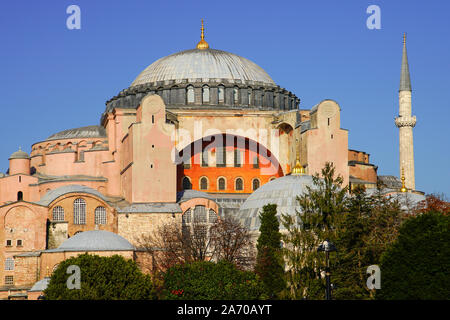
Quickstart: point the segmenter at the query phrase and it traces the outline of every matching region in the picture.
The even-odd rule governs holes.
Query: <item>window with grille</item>
[[[211,209],[209,211],[208,222],[211,223],[215,223],[217,220],[217,215],[215,211]]]
[[[86,223],[86,203],[84,199],[79,198],[74,201],[74,224],[79,225],[87,224]]]
[[[202,166],[204,167],[208,167],[208,150],[203,150],[202,153]]]
[[[23,245],[23,241],[21,240],[17,240],[17,246],[19,246],[19,247]]]
[[[218,189],[221,190],[225,190],[226,188],[226,183],[225,178],[219,178],[218,181]]]
[[[216,166],[219,167],[226,167],[226,148],[224,147],[219,147],[217,148],[216,159]]]
[[[239,190],[237,191],[243,190],[243,180],[241,178],[237,178],[236,181],[235,190]]]
[[[206,208],[203,206],[196,206],[194,210],[194,214],[193,219],[194,223],[206,223],[207,221],[207,217]]]
[[[241,154],[240,150],[236,149],[234,151],[234,167],[241,167]]]
[[[8,275],[10,276],[5,276],[5,285],[14,285],[14,280],[13,276]]]
[[[57,206],[53,208],[52,217],[53,221],[64,221],[64,210],[61,206]]]
[[[255,156],[253,160],[253,168],[259,168],[259,157],[257,156]]]
[[[191,211],[190,209],[188,210],[183,214],[182,219],[183,224],[190,224],[191,222]]]
[[[260,181],[258,179],[254,179],[252,182],[253,190],[257,190],[260,186]]]
[[[95,224],[97,225],[102,224],[106,224],[107,221],[106,208],[101,206],[95,209]]]
[[[12,246],[12,240],[8,240],[10,239],[6,240],[6,246]]]
[[[5,261],[5,270],[8,271],[13,271],[14,269],[14,259],[12,258],[7,258]]]
[[[208,188],[208,181],[206,177],[202,177],[200,181],[200,189],[203,190],[207,190]]]

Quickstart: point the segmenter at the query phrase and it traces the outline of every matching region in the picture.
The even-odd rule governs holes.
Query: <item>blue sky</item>
[[[309,108],[324,99],[335,99],[342,108],[341,127],[349,130],[349,148],[368,152],[380,175],[398,175],[398,131],[393,121],[398,112],[398,97],[403,31],[408,33],[407,42],[413,92],[413,113],[418,120],[414,133],[416,188],[427,193],[439,192],[450,196],[450,147],[449,138],[450,100],[450,37],[450,2],[445,0],[415,1],[365,1],[361,0],[329,1],[146,1],[61,0],[27,1],[2,1],[0,13],[0,33],[1,39],[0,62],[1,123],[0,172],[7,171],[9,155],[20,147],[29,153],[31,145],[59,131],[98,123],[106,101],[128,86],[142,70],[157,59],[179,51],[194,48],[199,39],[200,19],[205,19],[206,39],[212,48],[228,51],[250,59],[265,69],[277,84],[295,93],[301,100],[301,108]],[[68,30],[66,26],[66,7],[76,3],[81,9],[81,30]],[[366,25],[368,5],[378,5],[381,10],[381,30],[369,30]]]

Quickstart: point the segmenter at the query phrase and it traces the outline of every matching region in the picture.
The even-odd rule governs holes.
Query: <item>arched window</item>
[[[225,178],[221,177],[218,180],[218,189],[221,190],[225,190],[226,188],[226,182]]]
[[[217,216],[216,212],[212,209],[209,210],[208,218],[208,222],[211,223],[211,224],[216,222],[217,220]]]
[[[21,191],[20,190],[17,194],[17,201],[22,201],[23,199],[23,192]]]
[[[203,190],[207,190],[208,188],[208,179],[206,177],[202,177],[200,180],[200,189]]]
[[[257,156],[256,155],[253,159],[253,168],[259,168],[259,157]]]
[[[223,103],[224,101],[224,93],[225,89],[224,86],[219,86],[218,89],[218,99],[219,103]]]
[[[226,148],[224,147],[217,147],[216,158],[216,167],[226,167]]]
[[[239,149],[235,149],[234,152],[234,167],[241,167],[241,153]]]
[[[12,258],[6,258],[5,263],[5,271],[13,271],[14,269],[14,259]]]
[[[192,86],[188,86],[186,90],[187,90],[187,103],[194,103],[194,87]]]
[[[208,159],[208,150],[204,149],[202,151],[202,167],[208,167],[209,162]]]
[[[238,87],[234,87],[233,90],[233,98],[234,104],[237,104],[238,102]]]
[[[252,103],[252,91],[250,88],[248,91],[248,105],[251,105]]]
[[[96,225],[105,224],[107,223],[107,219],[106,208],[101,206],[100,206],[95,209],[95,223]]]
[[[235,181],[235,190],[240,191],[244,190],[243,189],[243,179],[241,178],[237,178]]]
[[[74,224],[81,225],[86,224],[86,203],[84,199],[79,198],[74,201],[74,211],[73,209],[74,215]]]
[[[191,217],[191,209],[189,209],[185,211],[182,216],[182,221],[183,225],[188,224],[190,224],[192,220]]]
[[[53,208],[52,215],[52,220],[55,221],[64,221],[64,210],[61,206],[57,206]]]
[[[253,190],[257,190],[260,186],[260,182],[259,179],[255,178],[254,180],[253,178],[252,184]]]
[[[205,206],[196,206],[194,210],[193,217],[193,222],[196,223],[206,223],[207,221],[207,214]]]
[[[209,103],[210,101],[210,92],[209,87],[205,85],[204,87],[203,85],[202,91],[203,103],[206,104],[204,103]]]
[[[189,177],[185,176],[183,179],[182,183],[183,187],[184,190],[188,190],[192,189],[192,185],[190,180]]]

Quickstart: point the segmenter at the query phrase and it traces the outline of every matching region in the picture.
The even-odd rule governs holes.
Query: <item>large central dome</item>
[[[274,82],[268,74],[259,66],[247,59],[231,53],[219,50],[211,49],[192,49],[179,52],[162,58],[156,61],[146,68],[132,83],[131,87],[154,82],[161,81],[190,79],[203,79],[203,81],[209,81],[209,79],[225,79],[231,82],[235,82],[245,84],[249,84],[253,82],[261,82],[265,84],[275,86]]]

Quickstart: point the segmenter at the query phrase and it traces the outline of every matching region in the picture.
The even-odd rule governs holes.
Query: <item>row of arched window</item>
[[[74,201],[73,206],[73,216],[74,220],[73,223],[77,225],[82,225],[86,224],[86,203],[84,199],[79,198]],[[105,224],[107,223],[107,217],[106,208],[102,206],[98,206],[94,212],[94,219],[96,225]],[[53,207],[52,216],[53,221],[65,221],[65,216],[64,209],[60,206]]]
[[[244,178],[239,177],[234,180],[234,191],[240,191],[244,190]],[[200,190],[208,190],[210,186],[209,185],[209,179],[206,177],[200,177],[199,184]],[[227,180],[223,177],[219,177],[217,180],[217,188],[222,191],[227,190]],[[182,181],[183,189],[185,190],[192,189],[192,185],[190,177],[185,176]],[[257,177],[252,180],[252,190],[254,191],[260,187],[260,181]]]

